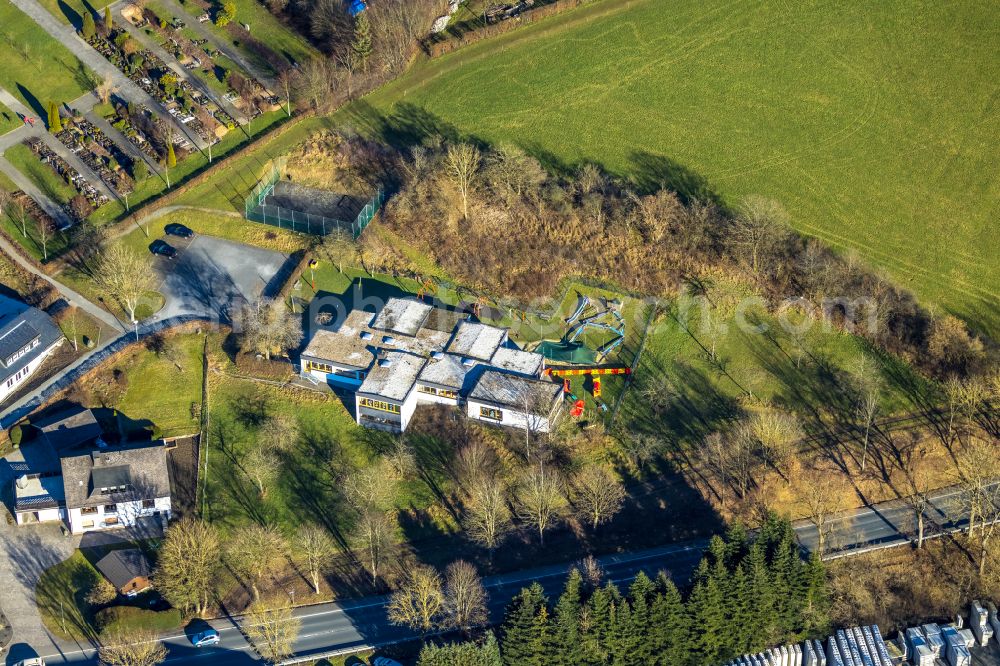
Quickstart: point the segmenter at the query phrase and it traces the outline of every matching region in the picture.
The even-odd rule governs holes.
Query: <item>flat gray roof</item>
[[[390,298],[379,312],[371,324],[371,328],[412,336],[416,335],[423,325],[434,306],[413,299],[403,298]]]
[[[27,476],[15,480],[15,510],[33,510],[58,507],[64,501],[64,490],[62,476]]]
[[[411,390],[426,361],[425,358],[406,352],[392,351],[385,354],[384,358],[377,360],[357,392],[374,395],[396,401],[403,401]]]
[[[524,412],[526,405],[533,414],[547,413],[561,396],[563,387],[559,384],[548,381],[527,378],[495,370],[486,370],[480,377],[469,397],[472,400],[508,406]]]
[[[476,322],[462,321],[455,331],[452,339],[447,348],[447,352],[488,362],[506,338],[507,330]]]
[[[442,358],[429,360],[419,375],[419,381],[436,384],[459,391],[463,388],[468,373],[473,367],[465,365],[460,357],[445,353]]]
[[[495,353],[490,362],[491,366],[501,369],[525,375],[537,376],[541,374],[543,368],[544,358],[541,354],[501,346]]]

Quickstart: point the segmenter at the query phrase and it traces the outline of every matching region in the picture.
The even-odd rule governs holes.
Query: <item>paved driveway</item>
[[[184,315],[195,315],[226,323],[244,302],[256,300],[262,295],[271,295],[277,288],[289,258],[280,253],[213,237],[197,235],[192,241],[167,236],[163,239],[178,249],[178,256],[171,260],[156,256],[154,264],[163,280],[158,289],[165,297],[166,303],[156,316],[158,320]]]

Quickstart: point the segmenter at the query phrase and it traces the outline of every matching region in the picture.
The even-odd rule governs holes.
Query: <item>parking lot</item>
[[[155,317],[160,320],[185,315],[200,316],[227,323],[242,304],[276,292],[285,273],[290,267],[288,257],[280,253],[217,238],[197,235],[191,240],[166,235],[162,239],[178,250],[177,257],[170,259],[159,256],[154,257],[154,268],[161,280],[157,289],[165,298],[164,306]]]

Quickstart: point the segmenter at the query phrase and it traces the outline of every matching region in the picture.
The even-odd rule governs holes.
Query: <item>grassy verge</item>
[[[98,22],[103,18],[103,9],[114,0],[39,0],[42,5],[54,16],[63,22],[70,25],[79,30],[83,22],[83,18],[87,12],[91,13]]]
[[[0,70],[0,86],[15,96],[44,120],[50,100],[60,103],[70,102],[92,88],[95,80],[94,74],[36,23],[7,0],[0,0],[0,26],[4,27],[0,37],[4,55],[3,66]]]
[[[4,134],[21,126],[22,122],[15,113],[0,103],[0,135]]]

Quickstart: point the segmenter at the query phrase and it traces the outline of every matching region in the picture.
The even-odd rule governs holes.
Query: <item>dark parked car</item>
[[[165,234],[183,238],[193,238],[194,233],[191,229],[182,224],[176,223],[172,223],[165,226]]]
[[[152,254],[162,256],[169,259],[175,258],[177,254],[177,250],[174,247],[162,240],[156,240],[150,244],[149,248]]]

